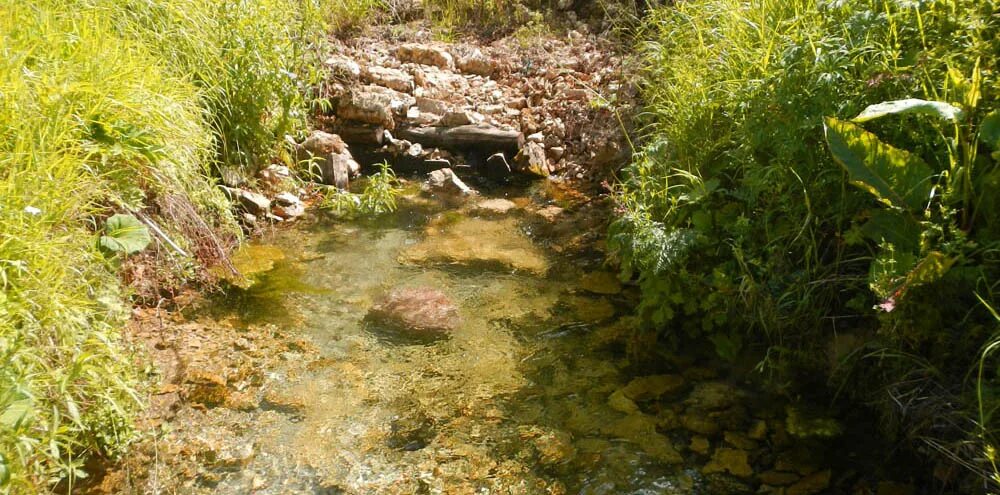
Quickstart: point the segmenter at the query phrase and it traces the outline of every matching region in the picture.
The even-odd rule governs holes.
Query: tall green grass
[[[968,76],[979,63],[984,77],[982,113],[997,107],[998,9],[997,1],[945,0],[931,2],[771,0],[692,0],[654,9],[639,30],[644,101],[644,144],[623,177],[618,191],[619,213],[609,239],[627,269],[638,275],[644,295],[639,309],[650,330],[675,343],[692,338],[709,338],[722,356],[755,347],[764,357],[760,368],[792,394],[810,394],[807,385],[831,375],[827,353],[838,335],[848,334],[862,345],[852,356],[867,357],[846,372],[854,398],[874,404],[905,434],[968,464],[977,465],[968,425],[975,424],[974,390],[962,385],[994,323],[972,295],[980,288],[992,289],[1000,276],[995,254],[999,239],[987,220],[965,232],[946,227],[945,212],[931,212],[926,220],[938,237],[925,238],[962,259],[945,280],[913,291],[890,313],[874,309],[881,301],[868,285],[881,239],[876,239],[879,204],[852,184],[831,157],[823,138],[824,116],[853,117],[869,104],[906,97],[936,99],[945,94],[949,68]],[[948,141],[930,119],[911,116],[868,126],[889,143],[919,154],[938,171],[949,170]],[[995,185],[969,204],[992,205]],[[922,397],[904,409],[897,407],[899,396]],[[985,159],[976,173],[992,174],[997,165]],[[989,185],[992,175],[976,178]]]
[[[310,83],[318,77],[310,60],[323,37],[325,25],[319,1],[273,0],[230,2],[219,0],[41,0],[30,2],[0,0],[0,291],[0,493],[40,493],[58,486],[71,490],[89,457],[119,455],[134,436],[133,419],[143,402],[140,356],[124,345],[119,334],[131,311],[116,273],[120,261],[106,258],[97,248],[98,231],[111,212],[144,212],[156,219],[170,238],[192,254],[191,218],[169,213],[169,205],[187,205],[204,227],[226,232],[235,229],[228,203],[215,186],[211,170],[234,169],[246,175],[271,158],[280,136],[301,126],[308,110]]]

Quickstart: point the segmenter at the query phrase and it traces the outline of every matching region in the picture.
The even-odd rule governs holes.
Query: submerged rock
[[[391,327],[396,330],[404,332],[412,337],[436,337],[455,330],[461,322],[457,307],[440,291],[427,287],[394,289],[369,310],[366,319]]]
[[[457,265],[471,267],[523,272],[538,275],[544,274],[548,269],[548,263],[538,247],[520,232],[515,223],[509,220],[501,220],[493,221],[475,218],[464,218],[455,223],[444,227],[443,231],[435,231],[424,240],[401,253],[400,262],[417,265],[436,264]]]
[[[653,376],[638,377],[629,382],[622,390],[624,396],[634,401],[645,401],[657,399],[663,395],[673,393],[678,391],[684,387],[685,381],[683,377],[679,375],[651,375]]]
[[[720,448],[715,451],[710,462],[702,468],[702,472],[706,474],[727,472],[733,475],[743,478],[749,477],[754,473],[749,463],[749,457],[747,452],[743,450],[728,448]]]

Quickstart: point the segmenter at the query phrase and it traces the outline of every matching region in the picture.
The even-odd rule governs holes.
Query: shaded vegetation
[[[611,242],[629,272],[637,273],[644,293],[640,311],[648,327],[669,343],[706,338],[726,357],[750,348],[763,356],[758,368],[790,395],[815,395],[815,377],[828,377],[833,388],[879,409],[887,433],[912,440],[922,452],[966,466],[975,481],[991,478],[995,427],[996,362],[989,358],[978,387],[971,375],[998,326],[979,297],[993,306],[1000,271],[994,200],[1000,188],[995,141],[987,140],[997,106],[998,5],[995,1],[853,2],[698,0],[654,9],[640,30],[645,102],[645,141],[617,191],[620,216],[611,231]],[[871,108],[854,123],[847,122],[872,105],[906,98],[927,100],[905,111],[884,106]],[[930,102],[941,102],[961,113],[950,118]],[[826,143],[824,118],[835,137]]]

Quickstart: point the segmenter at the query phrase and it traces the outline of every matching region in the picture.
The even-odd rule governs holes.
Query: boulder
[[[398,288],[387,294],[369,310],[365,319],[385,325],[414,337],[436,337],[455,330],[461,322],[457,307],[440,291],[427,287]]]
[[[438,67],[442,69],[451,70],[455,68],[454,60],[450,53],[442,49],[428,45],[413,43],[409,43],[398,46],[394,52],[395,57],[401,61],[406,62]]]
[[[348,92],[339,99],[336,112],[337,116],[342,119],[359,121],[368,124],[376,125],[391,129],[395,128],[395,121],[393,117],[392,106],[393,101],[391,96],[378,92],[356,89]]]
[[[301,144],[301,149],[309,153],[313,156],[324,156],[328,154],[339,154],[344,152],[349,148],[342,138],[338,135],[319,130],[313,130],[310,134]]]
[[[240,204],[246,212],[256,216],[260,216],[265,214],[269,211],[271,204],[270,200],[263,195],[258,193],[245,190],[239,190],[237,198]]]
[[[714,381],[716,382],[704,382],[697,384],[688,397],[685,402],[687,406],[693,409],[705,411],[713,411],[725,409],[735,404],[739,401],[742,394],[739,390],[732,386],[723,382]]]

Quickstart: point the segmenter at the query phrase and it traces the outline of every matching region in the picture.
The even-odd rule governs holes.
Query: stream
[[[200,407],[183,406],[162,425],[141,491],[161,493],[268,494],[636,494],[821,493],[855,470],[868,442],[831,442],[822,431],[841,427],[831,419],[809,416],[736,380],[709,361],[681,356],[640,377],[624,349],[634,329],[635,287],[624,286],[602,264],[602,253],[567,249],[576,227],[562,228],[550,193],[534,189],[493,192],[492,197],[457,203],[412,191],[402,198],[398,212],[375,219],[350,221],[323,216],[269,234],[242,253],[257,264],[254,285],[211,298],[187,310],[185,317],[202,328],[225,326],[231,337],[204,336],[201,346],[216,345],[227,354],[273,354],[271,361],[219,371],[220,378],[194,380],[188,399]],[[442,338],[415,341],[366,318],[370,308],[390,290],[425,286],[441,292],[457,307],[460,324]],[[268,349],[262,334],[289,345]],[[227,397],[208,400],[215,391]]]

